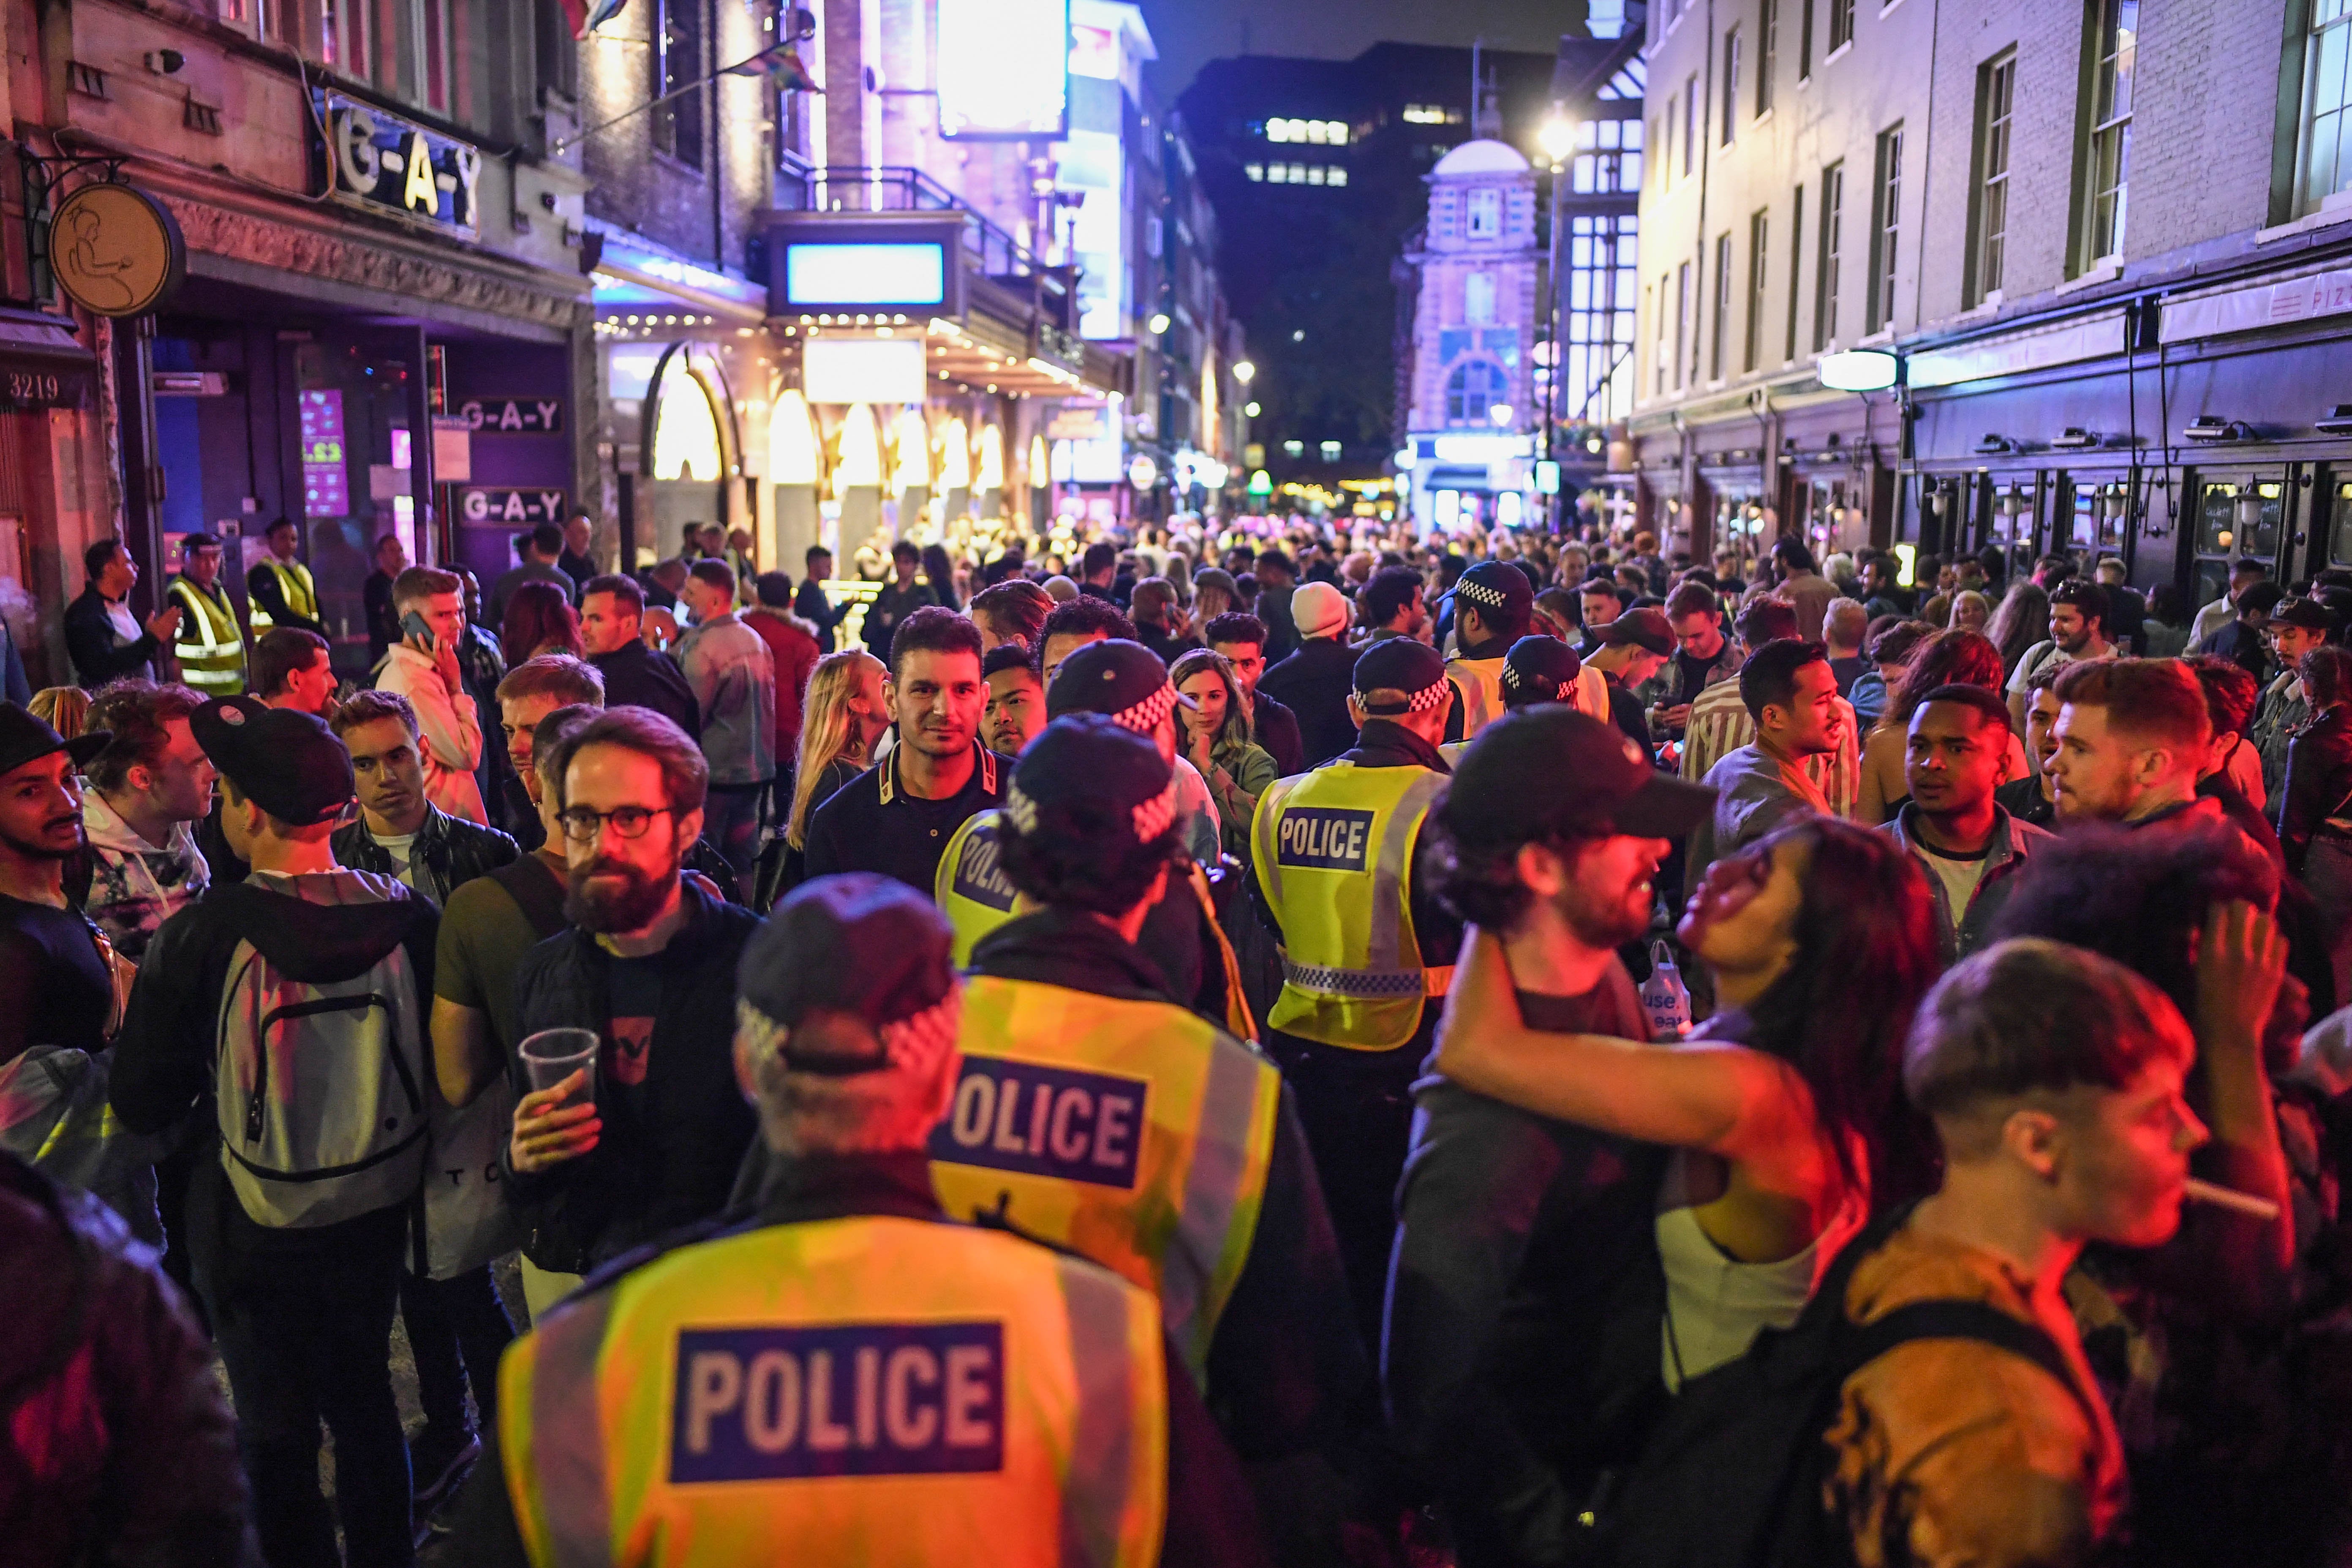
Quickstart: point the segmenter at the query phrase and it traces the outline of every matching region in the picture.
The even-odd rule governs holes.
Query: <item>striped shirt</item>
[[[1696,782],[1703,780],[1709,770],[1727,754],[1756,741],[1756,725],[1740,697],[1738,680],[1727,680],[1707,688],[1692,702],[1679,769],[1681,777]],[[1842,720],[1836,752],[1806,758],[1801,769],[1840,819],[1854,820],[1861,788],[1860,725],[1850,701],[1838,699]]]

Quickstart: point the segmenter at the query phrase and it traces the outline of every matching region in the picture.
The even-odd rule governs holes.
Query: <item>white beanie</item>
[[[1343,636],[1350,622],[1349,603],[1337,588],[1320,581],[1305,584],[1295,590],[1291,601],[1292,618],[1302,638],[1338,637]]]

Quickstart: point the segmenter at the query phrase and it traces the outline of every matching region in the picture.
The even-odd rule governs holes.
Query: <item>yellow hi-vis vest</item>
[[[268,554],[261,563],[276,578],[288,608],[292,614],[316,622],[320,619],[315,586],[308,568],[299,562],[287,563]],[[258,597],[252,599],[249,608],[249,621],[256,637],[274,627],[274,620]]]
[[[969,966],[971,949],[982,937],[1015,917],[1016,890],[1002,871],[998,857],[998,811],[991,807],[969,816],[950,837],[935,872],[934,898],[952,931],[952,963],[959,969]]]
[[[500,1368],[499,1421],[509,1492],[529,1559],[539,1568],[751,1563],[1150,1567],[1159,1556],[1167,1504],[1167,1397],[1160,1313],[1150,1297],[1098,1268],[1004,1234],[904,1217],[856,1216],[758,1228],[667,1253],[569,1301],[508,1350]]]
[[[1308,1041],[1362,1050],[1387,1050],[1408,1043],[1418,1026],[1425,998],[1444,994],[1452,968],[1424,969],[1411,915],[1411,871],[1419,830],[1446,775],[1412,766],[1367,768],[1337,762],[1270,785],[1258,801],[1253,824],[1254,870],[1284,935],[1284,987],[1267,1016],[1268,1026]]]
[[[1474,660],[1457,658],[1447,662],[1446,672],[1462,694],[1464,704],[1463,743],[1475,738],[1479,731],[1506,713],[1507,707],[1502,685],[1503,658]],[[1588,665],[1579,671],[1575,693],[1569,705],[1589,716],[1609,722],[1611,714],[1606,679],[1600,670]]]
[[[167,596],[183,609],[183,623],[173,647],[185,683],[212,699],[239,694],[245,686],[245,648],[234,606],[225,589],[208,593],[185,575],[178,575],[168,584]]]
[[[960,1042],[963,1064],[950,1110],[930,1138],[933,1184],[943,1207],[955,1217],[999,1212],[1021,1231],[1088,1258],[1159,1296],[1169,1333],[1197,1379],[1204,1370],[1209,1344],[1250,1249],[1264,1198],[1279,1103],[1280,1076],[1261,1054],[1175,1004],[1110,997],[1058,986],[978,974],[966,984]]]

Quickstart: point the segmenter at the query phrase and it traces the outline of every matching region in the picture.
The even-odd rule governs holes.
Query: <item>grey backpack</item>
[[[423,1079],[426,1069],[415,975],[405,947],[396,947],[365,973],[348,981],[320,984],[296,981],[278,971],[249,941],[239,941],[231,958],[219,1017],[215,1097],[224,1166],[248,1217],[268,1227],[308,1227],[333,1224],[411,1198],[419,1191],[425,1162],[428,1107]]]

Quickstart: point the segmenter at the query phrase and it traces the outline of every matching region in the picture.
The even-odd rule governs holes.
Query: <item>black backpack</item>
[[[1613,1568],[1824,1568],[1854,1561],[1846,1528],[1823,1504],[1823,1489],[1833,1462],[1825,1434],[1836,1416],[1843,1385],[1854,1372],[1899,1345],[1923,1339],[1969,1339],[1996,1346],[2043,1368],[2096,1416],[2059,1348],[2046,1332],[1981,1302],[1954,1300],[1916,1302],[1860,1328],[1847,1321],[1843,1307],[1854,1269],[1910,1217],[1908,1207],[1877,1220],[1839,1254],[1797,1322],[1786,1330],[1765,1330],[1743,1358],[1689,1382],[1661,1419],[1635,1468],[1604,1486],[1588,1520],[1593,1531],[1591,1562]]]

